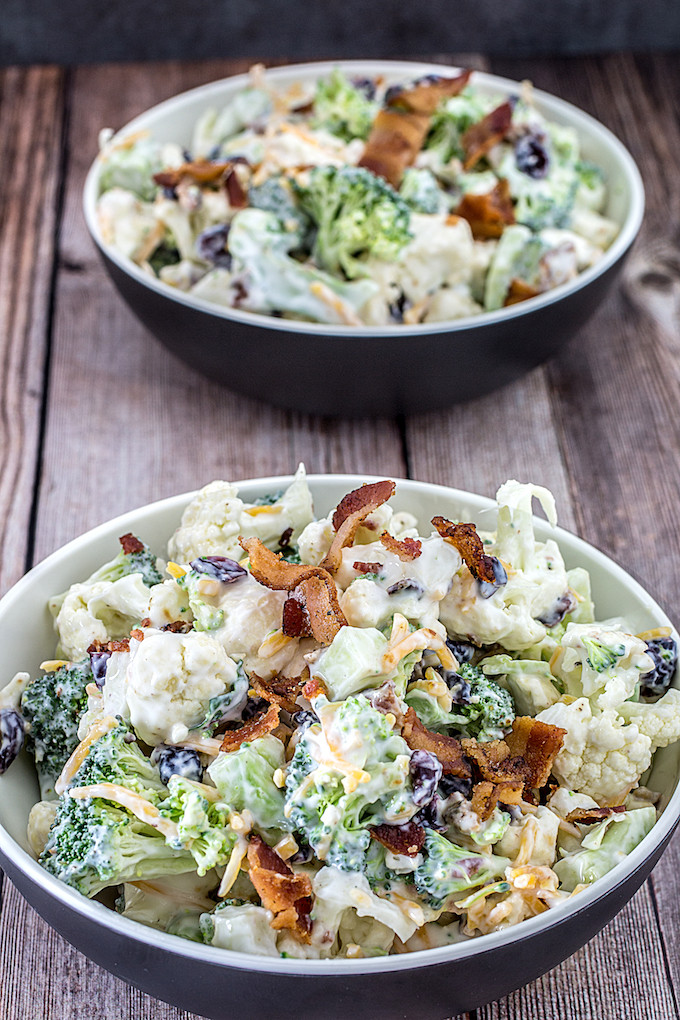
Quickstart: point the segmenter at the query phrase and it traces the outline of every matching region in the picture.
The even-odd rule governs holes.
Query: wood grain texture
[[[275,410],[221,390],[174,360],[126,311],[101,269],[80,214],[80,189],[102,125],[119,126],[137,112],[182,89],[245,67],[232,62],[78,69],[66,97],[63,74],[52,69],[6,72],[0,80],[0,146],[17,172],[0,200],[0,507],[7,521],[0,537],[0,588],[21,573],[30,543],[29,521],[40,440],[44,452],[37,496],[36,559],[93,524],[135,505],[205,483],[213,477],[241,477],[290,472],[302,458],[310,471],[352,471],[419,478],[491,495],[507,476],[546,484],[556,495],[561,522],[610,553],[645,584],[673,616],[680,599],[678,520],[680,465],[680,187],[680,131],[674,97],[680,94],[680,65],[671,57],[610,57],[573,60],[494,61],[491,69],[515,78],[524,77],[594,113],[626,141],[643,172],[648,200],[645,226],[628,264],[623,284],[558,359],[504,390],[447,412],[395,421],[339,422]],[[650,880],[621,914],[583,950],[537,982],[469,1016],[470,1020],[592,1020],[603,1016],[666,1020],[680,1017],[680,835],[676,836]],[[151,999],[97,967],[50,930],[5,879],[0,915],[0,1019],[14,1020],[194,1020],[192,1015]],[[59,186],[59,133],[68,109],[69,135],[53,328],[50,334],[49,287]],[[25,173],[36,131],[42,140],[39,184]],[[41,434],[42,377],[45,353],[51,340],[49,398]],[[485,67],[481,56],[450,60]],[[28,222],[35,249],[23,235]]]
[[[2,160],[3,185],[0,189],[0,519],[5,523],[0,534],[0,595],[25,571],[40,438],[40,426],[48,332],[61,159],[64,73],[54,68],[9,69],[0,74],[0,156]]]

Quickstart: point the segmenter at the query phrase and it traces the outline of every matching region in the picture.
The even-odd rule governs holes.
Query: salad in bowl
[[[212,482],[190,500],[161,560],[135,533],[121,535],[119,553],[85,579],[47,597],[56,635],[55,659],[43,662],[40,674],[20,671],[0,690],[0,772],[10,770],[24,743],[35,761],[42,799],[29,811],[28,842],[43,868],[86,897],[98,898],[127,918],[219,949],[289,960],[353,960],[438,949],[503,931],[578,898],[627,859],[652,829],[665,803],[647,779],[657,752],[680,739],[680,692],[672,685],[678,651],[669,627],[638,632],[626,615],[599,619],[584,566],[568,566],[554,537],[538,538],[530,509],[535,496],[554,526],[555,504],[547,489],[510,480],[499,488],[494,531],[436,514],[423,519],[401,508],[394,481],[371,481],[347,492],[328,515],[316,519],[303,466],[287,488],[248,501],[227,481]]]
[[[109,250],[174,291],[222,308],[297,321],[363,328],[440,323],[496,311],[553,290],[595,266],[620,232],[620,224],[607,215],[611,184],[604,169],[585,157],[577,128],[554,121],[539,109],[528,82],[508,94],[477,85],[474,72],[449,69],[397,81],[381,73],[359,76],[338,65],[316,79],[283,82],[258,66],[251,71],[250,81],[219,106],[208,106],[195,119],[189,135],[158,138],[147,129],[101,133],[95,216],[100,239]]]

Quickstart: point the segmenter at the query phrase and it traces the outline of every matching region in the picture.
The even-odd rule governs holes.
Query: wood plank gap
[[[670,992],[673,1001],[676,1017],[680,1018],[680,1004],[670,959],[669,947],[666,940],[662,917],[657,898],[655,886],[653,878],[650,876],[645,883],[649,890],[651,904],[653,908],[665,971]]]
[[[72,101],[73,76],[70,69],[64,70],[61,130],[58,161],[58,174],[55,192],[54,218],[52,233],[52,264],[49,282],[49,293],[47,307],[41,405],[34,474],[33,496],[29,513],[26,548],[25,569],[29,570],[33,566],[34,560],[37,522],[43,467],[43,461],[50,392],[50,373],[52,358],[57,283],[59,267],[59,245],[64,207],[68,158],[68,139]]]

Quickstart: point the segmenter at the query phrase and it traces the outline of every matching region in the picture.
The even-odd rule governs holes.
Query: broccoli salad
[[[381,78],[348,78],[339,66],[315,83],[300,82],[284,91],[271,86],[261,66],[252,69],[250,83],[219,109],[208,108],[195,123],[191,142],[161,144],[143,130],[121,137],[102,131],[97,219],[102,242],[168,286],[214,304],[277,317],[327,324],[382,326],[446,321],[503,308],[559,286],[594,264],[617,236],[619,226],[605,215],[608,193],[604,172],[582,156],[576,130],[547,120],[536,107],[527,82],[508,98],[477,89],[470,71],[389,84]]]
[[[168,545],[166,563],[133,534],[123,535],[117,557],[49,602],[57,637],[56,658],[43,663],[40,677],[20,672],[0,692],[0,773],[9,768],[24,744],[35,760],[42,798],[30,811],[27,840],[45,870],[76,889],[155,929],[232,951],[298,958],[355,958],[424,950],[495,932],[552,909],[607,874],[646,836],[657,819],[658,794],[644,783],[656,750],[680,739],[680,691],[672,686],[678,650],[668,628],[633,634],[625,619],[598,620],[584,568],[567,569],[555,539],[539,540],[533,531],[532,498],[537,498],[554,526],[555,504],[547,489],[511,480],[499,487],[496,531],[439,516],[423,522],[392,505],[394,481],[366,483],[346,495],[328,516],[316,520],[303,465],[287,489],[249,504],[225,481],[211,482],[191,501]]]

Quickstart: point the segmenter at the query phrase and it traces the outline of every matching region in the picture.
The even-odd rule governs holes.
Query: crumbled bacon
[[[322,644],[330,644],[337,633],[347,622],[339,604],[336,586],[331,576],[324,567],[289,563],[263,545],[258,538],[240,539],[242,547],[247,551],[250,561],[250,571],[257,581],[272,589],[292,591],[296,589],[296,598],[304,606],[309,618],[310,630],[315,639]],[[293,615],[297,610],[290,606],[288,624],[293,627]],[[296,618],[300,623],[299,614]]]
[[[401,561],[412,561],[416,559],[421,555],[422,547],[420,540],[407,537],[402,540],[398,540],[387,532],[383,532],[380,538],[382,545],[389,551],[394,553]]]
[[[476,784],[473,790],[471,801],[472,810],[477,814],[481,821],[487,820],[492,814],[498,803],[509,804],[518,804],[522,801],[523,783],[519,778],[495,783],[488,781],[483,781]]]
[[[113,653],[114,652],[129,652],[129,638],[110,640],[107,642],[102,642],[95,640],[87,649],[88,654],[93,654],[105,652]]]
[[[454,78],[428,76],[407,87],[389,89],[387,96],[387,107],[380,110],[376,116],[359,165],[382,177],[397,189],[400,185],[405,169],[413,163],[421,150],[430,126],[431,115],[443,98],[458,94],[466,85],[471,72],[466,70]]]
[[[284,928],[293,931],[303,942],[309,942],[311,933],[312,885],[307,875],[295,874],[283,859],[257,835],[253,835],[249,842],[247,854],[250,878],[265,908],[272,911],[275,916],[271,923],[272,928],[279,930]]]
[[[179,620],[163,625],[161,628],[162,631],[185,634],[190,632],[193,628],[193,623]],[[151,623],[149,620],[148,627]]]
[[[475,525],[470,523],[453,523],[439,516],[432,519],[432,523],[440,535],[457,549],[473,576],[478,580],[492,584],[496,584],[495,558],[485,554],[482,540],[477,533]]]
[[[309,668],[305,667],[303,673],[297,677],[289,677],[278,675],[270,679],[265,680],[253,673],[250,677],[250,685],[257,695],[272,704],[277,704],[286,711],[293,712],[297,710],[296,699],[301,693],[309,678]]]
[[[137,628],[130,631],[130,638],[134,639],[140,642],[144,640],[145,635],[143,630]]]
[[[441,762],[444,773],[453,775],[460,778],[470,778],[472,774],[471,766],[464,756],[462,743],[453,737],[433,732],[427,729],[422,723],[413,709],[409,708],[405,715],[402,731],[402,735],[408,746],[413,750],[425,750],[434,754]]]
[[[280,708],[278,704],[270,704],[267,710],[259,713],[241,727],[234,730],[229,730],[224,733],[220,747],[220,751],[230,752],[237,750],[242,744],[262,737],[275,730],[279,723]]]
[[[342,561],[342,549],[352,544],[357,530],[366,517],[389,499],[395,491],[395,482],[388,480],[372,483],[368,483],[349,493],[340,501],[333,515],[332,523],[336,533],[329,550],[321,566],[332,573],[337,570]]]
[[[127,555],[144,552],[145,546],[133,533],[127,533],[124,535],[119,537],[119,541],[122,547],[123,553]]]
[[[229,160],[224,162],[213,162],[206,160],[188,161],[178,167],[165,170],[155,174],[153,178],[155,183],[162,187],[173,189],[177,187],[181,181],[188,179],[197,184],[218,184],[233,166],[233,161]]]
[[[320,678],[315,676],[306,682],[302,690],[304,697],[311,701],[313,699],[320,695],[326,695],[326,688],[324,683]]]
[[[425,842],[425,828],[413,821],[400,825],[383,824],[376,826],[370,827],[371,836],[393,853],[414,857],[419,853]]]
[[[541,291],[524,281],[514,277],[512,280],[504,302],[505,307],[528,300],[530,298],[538,295]]]
[[[355,561],[353,564],[353,569],[361,573],[370,574],[379,574],[384,566],[379,562]]]
[[[469,222],[473,236],[475,240],[486,240],[500,237],[507,226],[515,223],[514,209],[507,179],[500,179],[492,190],[484,194],[469,193],[464,196],[455,211],[455,216],[463,218]]]
[[[566,817],[567,822],[589,825],[601,822],[615,813],[622,813],[626,811],[625,805],[615,805],[617,806],[577,809],[569,813]]]
[[[554,761],[562,746],[567,730],[528,716],[515,718],[510,732],[504,739],[512,755],[523,759],[526,765],[526,785],[528,789],[539,789],[548,781]]]
[[[513,107],[511,103],[506,101],[464,132],[461,139],[462,144],[465,155],[464,168],[467,172],[474,167],[477,163],[493,146],[502,141],[508,132],[511,124]]]

